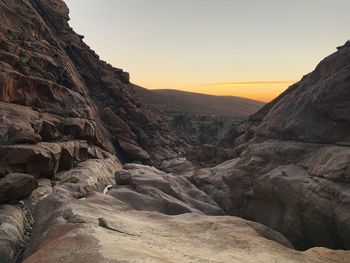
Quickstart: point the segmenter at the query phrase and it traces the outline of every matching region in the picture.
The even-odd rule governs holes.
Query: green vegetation
[[[72,177],[62,180],[61,180],[55,176],[51,179],[51,184],[53,187],[58,185],[62,185],[66,183],[70,183],[74,184],[79,183],[80,179],[76,177]]]
[[[7,133],[3,134],[5,135],[0,136],[0,145],[9,145],[13,144],[14,140],[13,142],[13,138],[11,138],[11,136]]]
[[[242,118],[238,117],[214,116],[199,116],[195,115],[179,114],[174,117],[171,121],[170,126],[176,133],[180,135],[184,135],[195,136],[201,144],[214,144],[224,137],[223,136],[227,134],[232,127],[242,121]]]
[[[60,182],[61,185],[66,183],[70,183],[74,184],[79,183],[80,179],[75,177],[72,177],[68,178]]]
[[[19,62],[20,66],[25,66],[26,62],[25,61],[25,57],[21,56],[20,55]]]

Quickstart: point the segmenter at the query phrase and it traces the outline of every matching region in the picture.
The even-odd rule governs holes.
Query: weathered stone
[[[272,230],[258,224],[233,217],[214,217],[191,213],[177,216],[168,216],[152,212],[135,211],[111,196],[94,193],[89,195],[83,200],[76,200],[55,194],[38,203],[32,239],[33,241],[26,253],[24,263],[48,262],[53,263],[63,262],[68,263],[123,262],[209,262],[239,263],[244,262],[274,262],[297,263],[301,262],[316,263],[348,263],[349,252],[341,251],[333,251],[323,248],[317,248],[304,252],[295,251],[280,244],[275,241],[289,245],[285,238]]]
[[[298,142],[269,140],[261,143],[252,144],[242,153],[241,157],[228,166],[219,167],[212,173],[216,176],[221,176],[230,189],[229,194],[232,207],[228,209],[229,213],[247,218],[264,224],[282,233],[299,249],[305,249],[316,246],[321,246],[333,248],[350,248],[350,227],[349,217],[350,187],[347,182],[348,174],[348,156],[350,152],[350,148],[338,146],[326,146],[318,144],[309,144]]]
[[[40,134],[42,138],[46,141],[52,141],[56,140],[59,136],[60,135],[55,125],[51,122],[47,121],[43,121],[41,125]]]
[[[11,263],[15,262],[19,247],[24,234],[24,222],[25,218],[23,212],[18,208],[14,206],[6,205],[2,205],[4,206],[0,206],[0,255],[1,263]]]
[[[102,192],[105,186],[112,184],[114,180],[114,173],[122,168],[119,162],[114,156],[110,158],[97,160],[88,160],[79,164],[74,168],[67,171],[56,174],[55,177],[59,180],[59,184],[63,186],[71,191],[76,193],[79,195],[84,195],[89,192],[96,191]]]
[[[110,191],[109,194],[130,205],[134,209],[150,211],[158,211],[167,214],[178,214],[192,212],[202,213],[212,215],[222,215],[223,212],[214,201],[210,199],[207,195],[196,188],[184,177],[167,174],[155,168],[147,166],[132,164],[126,164],[124,170],[116,171],[116,175],[117,188]]]
[[[4,178],[0,179],[0,203],[6,203],[21,200],[29,196],[32,192],[34,190],[38,187],[38,182],[33,176],[26,174],[14,173],[16,174],[7,174]]]

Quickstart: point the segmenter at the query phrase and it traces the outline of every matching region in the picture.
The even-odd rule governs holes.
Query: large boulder
[[[14,174],[7,174],[4,178],[0,179],[0,203],[19,201],[27,197],[38,187],[38,182],[32,175],[16,173]]]
[[[109,194],[128,204],[134,209],[150,211],[158,211],[162,213],[171,215],[192,212],[202,213],[210,215],[223,215],[222,209],[206,194],[195,187],[184,177],[165,173],[153,167],[133,164],[126,164],[124,169],[116,172],[116,179],[117,187],[109,192]]]

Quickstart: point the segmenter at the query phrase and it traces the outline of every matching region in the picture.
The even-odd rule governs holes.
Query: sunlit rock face
[[[25,142],[32,143],[49,139],[39,134],[50,125],[52,130],[57,130],[56,137],[69,136],[75,139],[83,139],[112,153],[116,152],[121,158],[128,161],[137,160],[146,163],[151,163],[176,156],[182,150],[179,141],[170,133],[161,115],[144,107],[134,95],[135,86],[129,82],[129,74],[120,69],[115,68],[103,61],[82,41],[83,37],[75,33],[68,24],[69,16],[69,9],[62,0],[34,0],[32,1],[5,1],[0,4],[1,11],[0,42],[0,100],[10,105],[3,104],[1,112],[8,111],[9,107],[13,109],[0,120],[5,127],[1,129],[2,136],[21,137]],[[16,117],[20,119],[20,124],[13,121]],[[9,127],[7,121],[13,123]],[[14,104],[28,107],[18,107]]]

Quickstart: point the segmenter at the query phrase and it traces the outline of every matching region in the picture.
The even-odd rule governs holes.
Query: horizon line
[[[277,84],[281,84],[294,83],[298,81],[294,80],[278,80],[276,81],[246,81],[228,82],[209,83],[205,83],[204,85],[211,86],[230,86],[247,85],[261,85],[272,84],[270,85]]]

